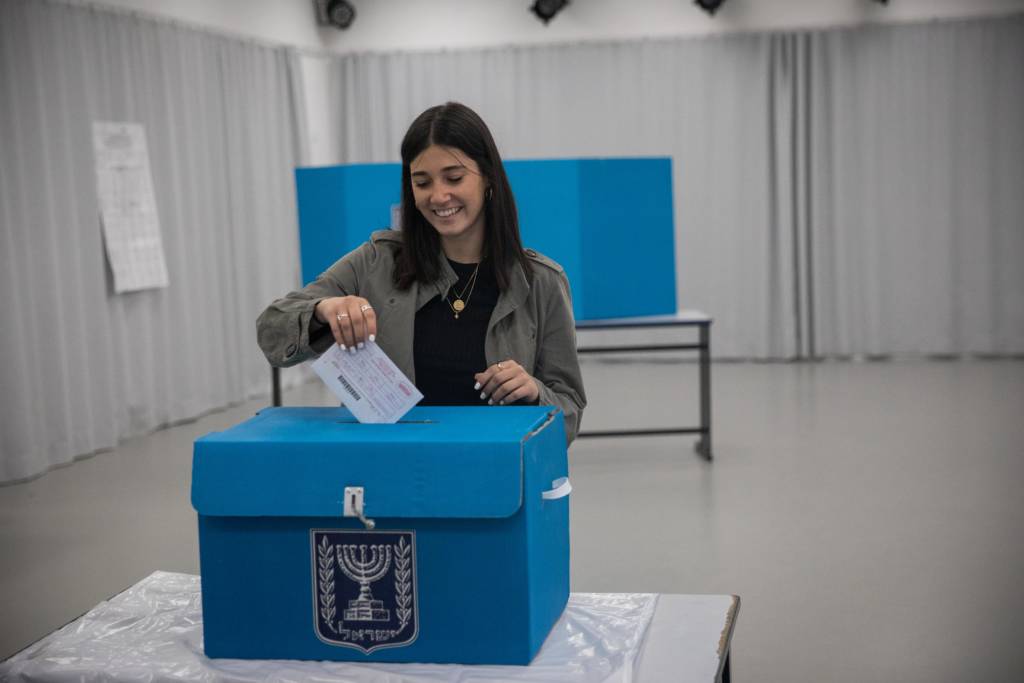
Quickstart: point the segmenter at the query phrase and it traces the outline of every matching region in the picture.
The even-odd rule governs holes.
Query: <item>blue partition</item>
[[[618,158],[614,159],[570,159],[506,161],[505,167],[516,198],[524,246],[535,249],[558,261],[566,271],[572,287],[576,319],[581,320],[676,313],[676,298],[671,163],[670,158]],[[391,227],[391,210],[400,200],[401,167],[398,163],[350,165],[296,169],[303,281],[308,283],[340,257],[366,240],[371,231]]]
[[[400,202],[401,164],[357,164],[311,168],[299,168],[295,170],[299,223],[301,268],[303,284],[308,284],[338,259],[367,240],[372,231],[391,227],[390,208]]]

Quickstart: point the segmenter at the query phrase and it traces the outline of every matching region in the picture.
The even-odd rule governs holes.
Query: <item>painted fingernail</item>
[[[481,388],[481,384],[478,382],[477,381],[474,385],[474,390],[480,390]]]
[[[487,398],[487,394],[485,392],[481,392],[480,397],[482,399],[483,399]]]
[[[499,401],[499,405],[504,405],[505,403],[504,399],[503,399]]]
[[[357,345],[358,349],[363,349],[365,345],[363,342],[359,342]]]
[[[492,400],[488,400],[488,405],[494,405],[494,401],[491,399]]]
[[[374,334],[370,334],[368,339],[369,339],[370,342],[375,342],[375,336]]]
[[[357,351],[358,350],[354,347],[350,347],[349,350],[349,351],[351,354],[355,354]]]
[[[340,347],[343,351],[347,350],[346,344],[342,343],[341,342]]]

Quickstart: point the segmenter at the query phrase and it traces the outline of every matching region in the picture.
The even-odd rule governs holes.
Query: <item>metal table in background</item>
[[[685,310],[673,315],[665,315],[580,321],[575,324],[578,331],[684,328],[697,327],[699,340],[695,343],[649,343],[630,345],[608,345],[578,348],[579,354],[594,354],[677,351],[697,351],[699,355],[699,374],[700,420],[697,426],[659,428],[583,431],[579,434],[578,438],[590,438],[687,434],[697,434],[699,437],[694,450],[708,460],[712,460],[710,351],[710,327],[713,319],[700,311]],[[279,368],[272,368],[272,399],[274,407],[282,405]]]
[[[699,311],[689,310],[672,315],[666,315],[579,321],[576,325],[577,331],[612,330],[660,329],[681,327],[698,329],[698,341],[694,343],[646,343],[631,345],[607,345],[577,348],[580,354],[632,353],[637,352],[698,351],[699,356],[699,375],[700,421],[698,426],[682,427],[589,431],[585,430],[578,434],[578,438],[589,438],[686,434],[700,434],[695,446],[696,452],[708,460],[712,460],[711,419],[710,338],[711,317]]]

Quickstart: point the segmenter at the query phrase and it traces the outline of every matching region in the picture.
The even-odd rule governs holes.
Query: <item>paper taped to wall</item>
[[[113,275],[115,292],[119,293],[143,289],[168,287],[168,278],[144,129],[141,124],[127,123],[93,122],[93,139],[100,215],[106,251]]]

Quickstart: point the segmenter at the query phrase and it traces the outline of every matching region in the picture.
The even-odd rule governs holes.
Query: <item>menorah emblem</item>
[[[415,537],[415,531],[346,529],[310,529],[314,630],[318,638],[329,645],[354,648],[367,654],[381,648],[402,647],[415,641],[419,633],[418,614]]]
[[[365,544],[346,544],[337,546],[337,557],[339,566],[347,577],[361,586],[357,599],[347,601],[349,608],[344,611],[343,619],[347,621],[390,621],[390,610],[383,608],[383,601],[374,599],[370,588],[371,584],[386,575],[391,565],[391,553],[392,549],[390,544],[371,545]]]

